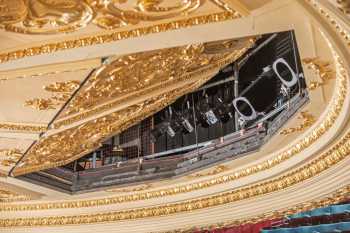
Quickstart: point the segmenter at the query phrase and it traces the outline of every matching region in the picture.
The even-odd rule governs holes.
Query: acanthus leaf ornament
[[[316,119],[312,114],[307,111],[302,111],[301,113],[300,111],[300,116],[297,118],[302,120],[302,123],[295,127],[291,127],[283,130],[279,133],[282,135],[287,135],[291,134],[295,132],[300,132],[306,129],[307,128],[311,127],[316,121]]]
[[[210,2],[218,7],[221,11],[213,13],[192,16],[192,12],[186,13],[187,18],[175,17],[171,18],[168,22],[155,22],[151,25],[143,25],[139,27],[117,31],[105,32],[101,34],[79,37],[75,39],[72,39],[55,42],[45,43],[39,46],[33,46],[22,49],[18,49],[7,52],[0,53],[0,64],[15,60],[39,55],[55,53],[55,52],[95,45],[119,41],[130,38],[134,38],[156,33],[163,32],[200,25],[230,20],[242,17],[241,13],[231,8],[221,0],[211,0]],[[34,32],[30,30],[20,27],[16,27],[16,25],[21,24],[24,19],[16,16],[14,17],[18,20],[14,22],[7,20],[6,23],[0,23],[0,28],[3,28],[8,31],[31,34],[52,34],[72,31],[82,27],[68,27],[66,30],[60,26],[59,30],[53,31]],[[27,6],[23,4],[23,0],[14,0],[23,5],[23,17],[26,18]],[[3,0],[0,5],[6,10],[9,6],[9,1]],[[6,14],[2,18],[9,18]],[[106,3],[110,2],[112,0],[107,0]],[[95,16],[98,13],[93,12]],[[126,1],[118,1],[122,3]],[[107,26],[109,25],[107,21]]]
[[[207,67],[211,68],[210,63],[216,63],[230,54],[239,56],[256,41],[252,37],[247,39],[229,40],[212,42],[203,44],[196,44],[142,53],[138,53],[124,56],[108,60],[102,67],[96,70],[92,76],[62,112],[54,124],[55,128],[77,121],[110,108],[119,104],[132,97],[138,97],[149,93],[157,89],[183,81],[187,80],[190,75],[200,69]]]
[[[17,201],[21,201],[30,200],[31,198],[30,196],[26,195],[19,194],[15,192],[9,190],[2,187],[0,189],[0,203],[5,203]]]
[[[188,1],[180,0],[169,1],[164,5],[161,4],[167,1],[161,0],[138,0],[134,6],[128,7],[127,0],[119,1],[112,1],[88,0],[89,3],[98,14],[97,15],[93,22],[100,27],[106,29],[114,29],[129,25],[134,25],[138,24],[143,21],[154,21],[171,18],[177,16],[190,13],[200,7],[204,0],[186,0]]]
[[[0,149],[0,164],[7,167],[15,165],[17,161],[21,158],[23,154],[21,150],[15,148],[13,149]]]
[[[65,32],[71,32],[87,26],[88,24],[92,23],[103,29],[114,29],[132,25],[136,25],[142,22],[153,22],[166,19],[171,19],[183,15],[188,15],[195,11],[203,5],[205,1],[203,0],[139,0],[135,3],[127,0],[35,0],[13,0],[9,1],[3,0],[0,3],[0,26],[6,30],[19,33],[40,34],[53,34]],[[213,0],[212,3],[223,9],[234,18],[240,15],[219,0]]]
[[[311,81],[308,85],[308,89],[310,90],[314,90],[319,87],[326,85],[327,85],[330,80],[334,79],[334,73],[331,68],[330,66],[331,64],[327,62],[322,61],[318,58],[305,58],[304,60],[303,58],[303,63],[308,67],[306,68],[313,70],[320,77],[321,81]]]
[[[71,96],[71,95],[75,90],[79,88],[80,82],[75,80],[70,80],[72,81],[60,82],[56,82],[49,85],[43,87],[44,90],[48,92],[53,93],[52,97],[48,98],[36,98],[29,100],[25,101],[25,102],[24,106],[28,106],[38,110],[53,110],[65,103]]]
[[[20,0],[9,1],[3,0],[0,4],[2,11],[0,9],[0,25],[6,30],[20,33],[41,34],[50,34],[73,31],[85,26],[93,19],[94,13],[89,5],[85,1],[73,0],[26,0],[28,1]],[[19,6],[19,11],[15,10]]]

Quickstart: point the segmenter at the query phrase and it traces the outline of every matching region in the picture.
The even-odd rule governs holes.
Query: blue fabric
[[[330,214],[337,214],[347,212],[345,211],[350,212],[350,204],[346,204],[342,205],[335,205],[327,207],[322,208],[318,208],[311,211],[307,211],[305,212],[299,213],[289,216],[289,218],[301,218],[313,216],[318,216]]]
[[[347,210],[350,211],[350,204],[345,204],[347,205],[337,205],[331,206],[331,210],[332,214],[339,213],[343,213]]]
[[[324,224],[312,226],[305,226],[293,228],[283,228],[268,230],[262,230],[261,233],[311,233],[315,232],[322,233],[337,232],[337,230],[340,231],[349,231],[350,229],[350,222],[340,222],[342,223],[328,224]]]

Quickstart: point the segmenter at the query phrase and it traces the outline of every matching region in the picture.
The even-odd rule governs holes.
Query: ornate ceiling
[[[47,168],[54,167],[68,163],[99,147],[101,142],[107,138],[129,127],[136,122],[159,110],[180,96],[198,87],[209,79],[222,67],[236,59],[251,47],[254,43],[254,38],[248,38],[237,40],[228,40],[201,44],[197,44],[111,58],[100,67],[94,70],[88,69],[80,69],[54,74],[55,79],[50,78],[50,74],[44,74],[30,78],[8,80],[3,82],[0,88],[4,88],[2,101],[4,106],[19,106],[9,108],[10,111],[5,112],[3,117],[8,121],[21,123],[25,120],[33,123],[42,125],[39,131],[32,132],[34,128],[27,128],[30,134],[35,133],[39,134],[26,144],[22,143],[20,148],[6,146],[9,151],[3,154],[9,157],[2,162],[3,166],[13,165],[17,162],[17,167],[13,170],[13,174],[17,175]],[[13,91],[9,86],[21,83],[26,90],[16,90],[16,95],[13,99]],[[13,140],[20,138],[13,134]],[[181,69],[175,68],[180,65]],[[22,159],[21,154],[25,155]]]
[[[350,24],[348,18],[348,6],[346,1],[321,0],[227,1],[46,1],[16,1],[16,9],[6,1],[1,1],[0,20],[3,29],[0,34],[2,61],[0,68],[0,146],[1,174],[6,175],[17,161],[22,158],[12,173],[17,175],[66,163],[95,148],[100,142],[173,101],[179,96],[196,88],[209,79],[224,65],[236,59],[254,43],[255,36],[259,34],[294,29],[304,66],[304,72],[310,93],[310,103],[275,137],[259,151],[248,156],[183,177],[73,196],[57,192],[10,177],[0,177],[0,202],[7,201],[12,203],[0,204],[0,231],[9,232],[83,232],[113,232],[116,228],[120,232],[192,232],[194,228],[207,228],[251,222],[280,216],[340,201],[350,196],[350,179],[349,108],[350,104],[349,89]],[[74,32],[61,34],[65,30]]]
[[[69,0],[52,1],[40,0],[25,1],[21,0],[14,1],[1,1],[0,25],[5,32],[2,32],[1,43],[0,63],[38,55],[68,50],[74,48],[80,48],[114,42],[125,39],[198,25],[214,22],[218,22],[237,18],[248,14],[248,10],[238,1],[206,0],[187,0],[165,1],[131,0],[115,1],[89,0],[85,1]],[[106,52],[102,56],[114,55],[110,51]],[[33,34],[36,36],[30,36],[26,34]],[[5,65],[1,67],[9,67]]]
[[[1,173],[7,173],[18,163],[14,175],[67,163],[95,148],[102,140],[123,128],[130,126],[133,122],[150,114],[160,108],[159,102],[163,103],[175,100],[178,95],[166,96],[171,92],[182,89],[182,85],[191,86],[205,81],[225,64],[236,59],[254,43],[250,38],[238,40],[228,40],[205,44],[199,43],[162,50],[129,54],[124,56],[108,54],[108,59],[101,63],[102,54],[98,52],[91,56],[87,53],[83,61],[78,58],[69,63],[60,63],[53,54],[57,55],[64,50],[72,51],[86,46],[89,52],[96,49],[90,46],[101,44],[105,47],[110,47],[110,42],[128,38],[145,34],[177,29],[189,26],[237,18],[248,13],[243,4],[217,0],[169,1],[48,1],[35,0],[31,1],[1,1],[0,22],[2,29],[0,40],[2,70],[0,74],[1,107],[6,110],[0,113],[0,144],[3,149],[0,169]],[[154,106],[140,115],[136,115],[127,123],[120,117],[128,111],[142,107],[150,98],[154,98]],[[91,131],[91,125],[100,120],[104,128],[97,128],[95,133]],[[79,135],[81,141],[75,145],[68,142],[75,135]],[[116,121],[120,118],[120,122],[113,127],[107,125],[106,121]],[[65,146],[57,145],[57,139],[62,140]],[[43,61],[43,54],[48,54],[49,58]],[[166,87],[164,93],[159,92],[160,88]],[[182,66],[182,70],[174,69],[178,65]],[[156,61],[160,59],[165,61],[160,64]],[[86,146],[81,148],[82,140]],[[66,148],[64,154],[60,149]],[[51,159],[46,158],[49,153]]]

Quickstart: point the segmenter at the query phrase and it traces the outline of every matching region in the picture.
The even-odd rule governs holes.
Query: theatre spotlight
[[[286,88],[290,88],[294,86],[298,82],[298,78],[296,74],[285,59],[283,58],[278,58],[273,64],[273,70],[282,83]],[[286,67],[289,72],[291,76],[291,77],[289,80],[283,77],[284,75],[279,71],[278,67],[282,66]]]
[[[243,120],[245,121],[249,121],[253,120],[257,118],[257,113],[252,105],[246,97],[238,97],[233,100],[233,105],[235,109]],[[239,102],[244,102],[249,107],[250,111],[250,115],[246,115],[240,111],[238,106]]]
[[[215,124],[219,121],[215,114],[213,109],[210,107],[209,102],[209,98],[207,94],[205,94],[205,98],[201,100],[198,109],[199,114],[199,118],[203,127],[207,127]]]
[[[185,130],[189,133],[193,132],[194,128],[190,122],[189,119],[191,114],[191,110],[189,101],[187,101],[186,104],[187,104],[187,108],[184,110],[182,112],[179,117],[181,124]]]
[[[172,118],[172,114],[173,116],[171,105],[168,109],[168,111],[165,111],[165,118],[161,119],[164,120],[159,124],[152,130],[150,134],[151,142],[155,143],[159,137],[160,137],[166,133],[171,137],[174,137],[176,133],[175,132],[171,125]]]

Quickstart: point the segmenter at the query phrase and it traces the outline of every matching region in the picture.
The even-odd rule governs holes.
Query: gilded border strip
[[[296,184],[300,183],[317,175],[326,170],[350,156],[350,132],[348,132],[341,140],[320,156],[304,166],[272,180],[256,184],[246,187],[206,197],[175,203],[165,204],[157,206],[121,211],[115,211],[91,214],[86,214],[67,216],[58,216],[42,217],[24,218],[0,219],[0,227],[31,227],[48,226],[71,225],[111,222],[161,216],[165,216],[171,214],[186,212],[222,205],[247,199],[282,190]]]
[[[330,205],[335,204],[348,200],[350,197],[350,185],[346,185],[346,186],[339,189],[323,198],[313,201],[304,202],[288,208],[266,213],[249,218],[243,219],[232,220],[224,222],[202,226],[196,226],[168,231],[162,231],[156,233],[189,233],[205,231],[210,231],[210,230],[227,228],[241,225],[246,224],[252,224],[267,220],[283,218],[283,217],[294,214],[311,210],[317,208],[325,207]]]
[[[0,121],[0,130],[13,131],[17,131],[32,132],[39,133],[44,132],[47,130],[47,126],[41,125],[33,125],[25,124],[7,123],[1,123]]]
[[[30,57],[38,55],[48,54],[60,51],[88,46],[114,42],[130,38],[135,38],[151,34],[186,28],[193,26],[201,25],[240,18],[242,16],[237,12],[233,10],[229,11],[192,17],[154,25],[146,27],[129,30],[114,32],[92,36],[83,37],[78,39],[74,39],[58,42],[49,43],[38,46],[31,47],[0,54],[0,64],[3,63],[27,57]]]

